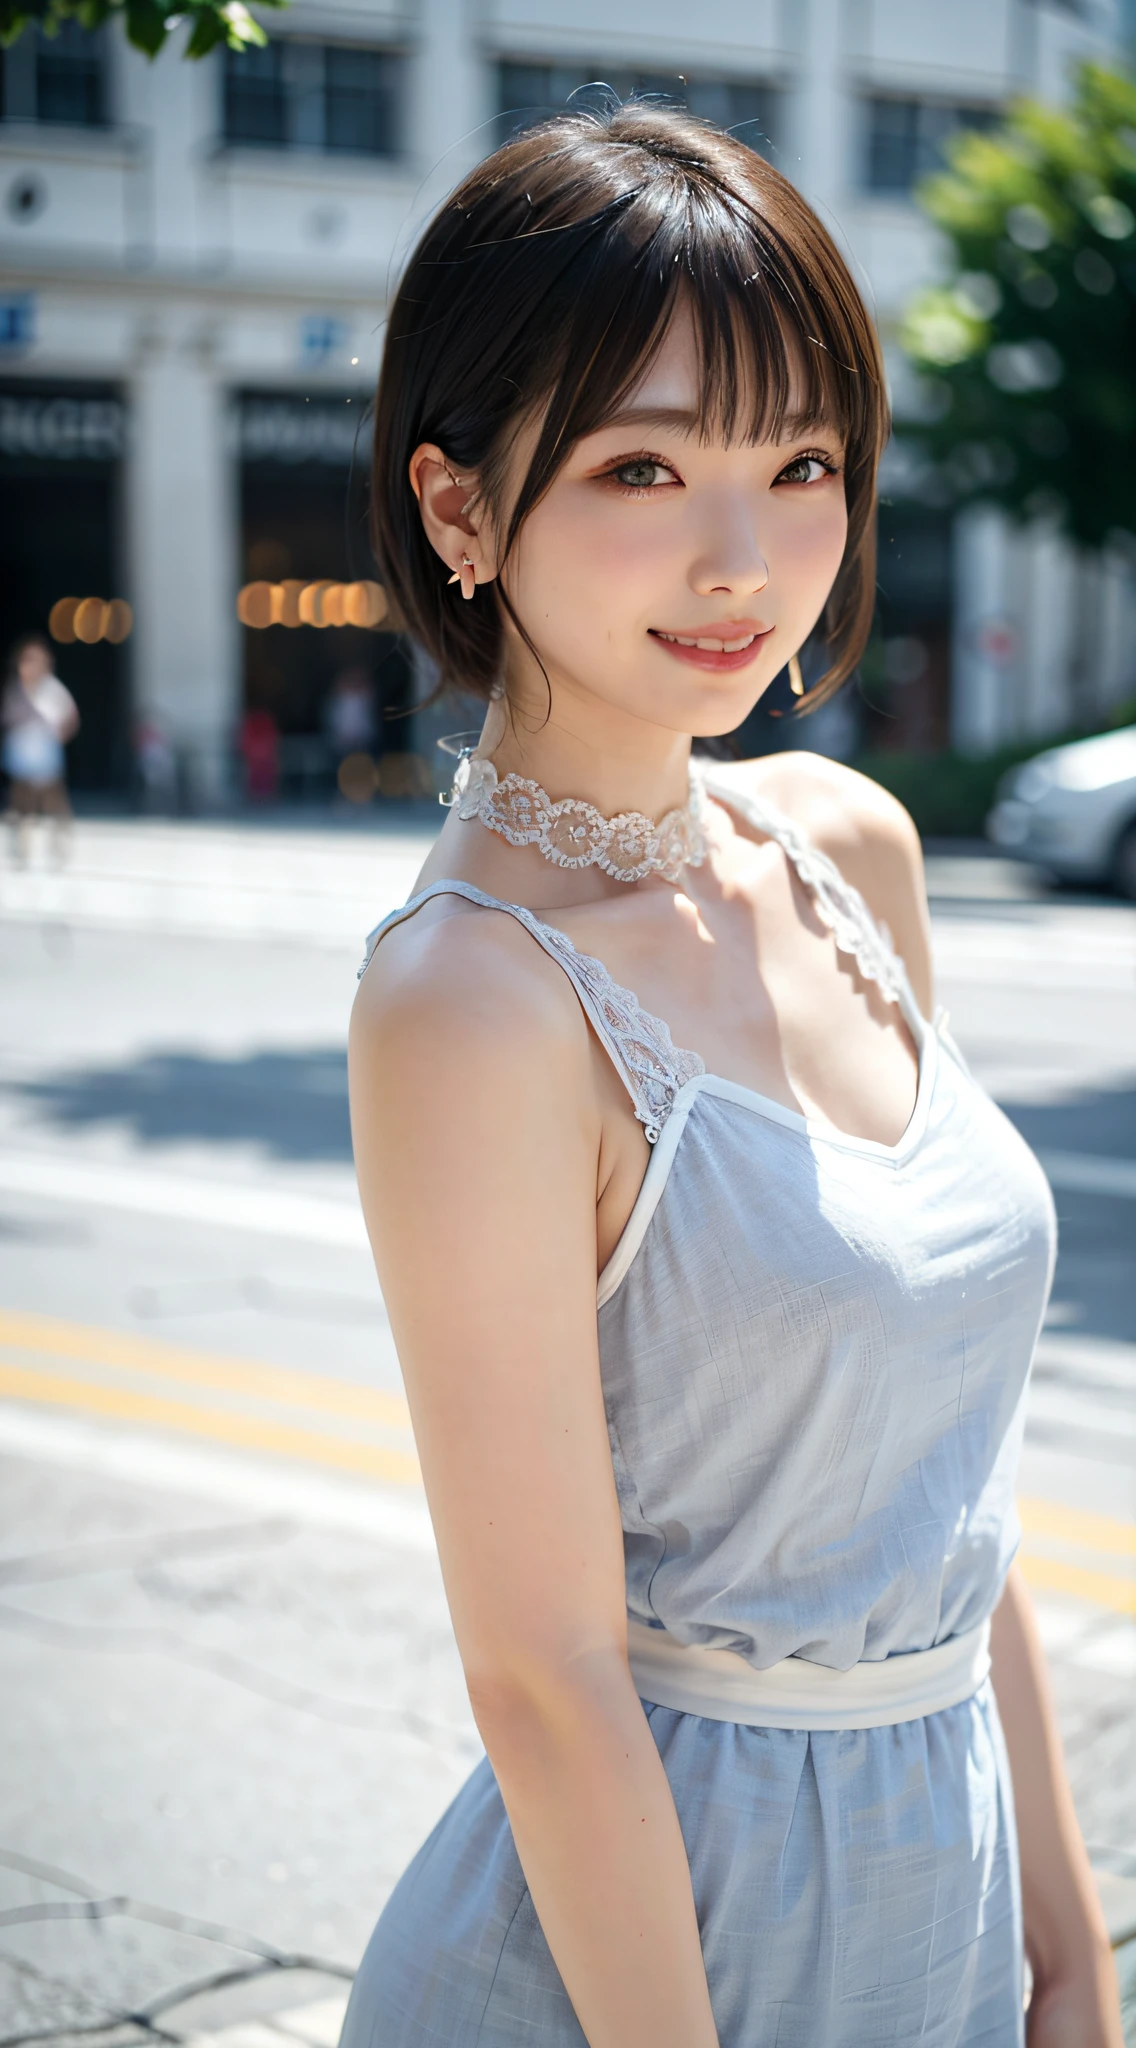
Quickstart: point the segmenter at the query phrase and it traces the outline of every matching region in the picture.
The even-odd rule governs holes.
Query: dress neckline
[[[644,1007],[632,990],[617,982],[601,959],[580,949],[566,931],[529,908],[492,895],[476,885],[456,879],[442,879],[421,890],[370,935],[364,967],[389,923],[408,917],[434,897],[448,893],[513,916],[563,949],[624,1017],[631,1017],[670,1063],[680,1084],[669,1092],[668,1118],[689,1093],[690,1103],[701,1089],[736,1103],[807,1138],[898,1164],[916,1147],[925,1125],[933,1077],[935,1033],[910,997],[910,1008],[884,986],[885,996],[900,1007],[915,1040],[917,1055],[917,1090],[910,1117],[899,1139],[891,1145],[844,1131],[823,1119],[813,1118],[758,1091],[709,1070],[699,1054],[676,1045],[666,1021]],[[651,1144],[656,1142],[663,1126],[641,1115]],[[834,930],[834,942],[840,951],[853,951]],[[901,964],[887,946],[907,989]]]
[[[854,1135],[725,1077],[709,1074],[701,1055],[676,1046],[666,1022],[642,1006],[634,992],[619,984],[597,956],[583,952],[563,929],[526,906],[495,897],[473,883],[447,878],[426,886],[369,934],[361,975],[384,933],[433,898],[447,893],[512,916],[565,968],[600,1038],[621,1073],[650,1144],[655,1145],[683,1092],[696,1083],[812,1140],[897,1163],[915,1147],[924,1128],[932,1078],[934,1030],[921,1013],[887,927],[876,920],[863,897],[792,819],[762,800],[698,770],[701,789],[778,845],[806,888],[838,951],[854,957],[863,979],[874,981],[887,1001],[900,1009],[917,1049],[917,1088],[909,1120],[894,1146]]]

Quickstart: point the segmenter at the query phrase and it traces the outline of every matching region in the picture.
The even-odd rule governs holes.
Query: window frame
[[[2,123],[19,121],[73,133],[102,133],[116,125],[113,98],[113,71],[105,23],[89,30],[72,20],[65,20],[55,37],[48,37],[37,23],[32,23],[3,53],[3,85],[0,119]],[[79,119],[43,111],[43,73],[54,68],[64,76],[70,59],[77,58],[74,69],[85,73],[94,86],[95,112]]]
[[[274,53],[279,120],[276,136],[237,133],[232,111],[243,81],[240,68],[265,53],[224,51],[220,114],[220,141],[223,148],[286,156],[300,154],[360,164],[395,166],[406,163],[408,152],[405,111],[408,95],[407,50],[398,43],[377,43],[296,34],[271,37],[267,49]],[[331,59],[341,54],[377,60],[375,82],[368,92],[360,91],[357,98],[370,105],[378,129],[386,128],[386,141],[371,147],[331,139],[333,104],[344,97],[345,87],[333,83]]]
[[[991,100],[963,99],[942,93],[887,90],[868,83],[860,91],[860,130],[857,167],[859,191],[870,200],[883,203],[911,204],[916,185],[926,176],[947,165],[943,145],[955,134],[969,130],[977,133],[991,130],[1004,116],[1004,105]],[[912,161],[911,173],[901,182],[881,182],[874,176],[878,141],[876,112],[885,108],[909,110],[915,118],[910,142]],[[935,134],[936,115],[942,117]]]
[[[765,103],[757,111],[720,124],[735,132],[760,125],[763,147],[758,153],[776,158],[778,145],[767,116],[779,113],[787,98],[784,84],[768,75],[715,71],[652,71],[646,65],[587,66],[568,59],[497,50],[490,55],[495,77],[495,110],[488,147],[492,148],[540,120],[563,110],[570,95],[589,85],[608,85],[623,99],[633,92],[659,95],[699,116],[714,119],[718,116],[696,102],[709,91],[753,95]],[[522,98],[505,94],[505,76],[528,73],[535,84],[539,74],[548,90],[540,97]],[[690,90],[690,100],[683,100],[676,89],[684,85]]]

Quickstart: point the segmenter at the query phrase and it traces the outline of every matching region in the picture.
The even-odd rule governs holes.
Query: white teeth
[[[697,648],[701,650],[730,653],[740,651],[750,646],[758,635],[752,633],[732,641],[725,641],[706,637],[694,638],[659,631],[657,636],[678,645]]]

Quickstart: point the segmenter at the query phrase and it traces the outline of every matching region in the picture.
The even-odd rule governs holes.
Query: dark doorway
[[[365,399],[288,393],[244,393],[239,400],[241,454],[242,583],[369,579],[376,575],[366,532],[366,474],[369,453]],[[284,789],[293,795],[315,795],[334,784],[335,750],[328,733],[328,706],[337,677],[362,668],[374,684],[377,753],[402,753],[411,747],[411,668],[400,635],[348,626],[281,625],[243,628],[246,710],[270,713],[281,736],[280,760]]]
[[[61,597],[126,597],[121,568],[122,460],[125,438],[125,408],[115,387],[0,380],[0,646],[5,660],[15,638],[28,631],[48,632],[51,609]],[[68,751],[68,776],[74,790],[106,792],[123,790],[129,782],[127,648],[102,641],[90,646],[74,640],[55,647],[57,671],[76,699],[83,725]]]
[[[878,596],[872,639],[861,667],[868,747],[932,755],[949,747],[950,705],[950,624],[952,581],[952,526],[949,512],[911,500],[899,499],[880,506],[878,530]]]

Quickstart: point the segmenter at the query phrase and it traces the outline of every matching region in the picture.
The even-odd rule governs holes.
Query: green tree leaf
[[[1074,99],[1065,110],[1020,100],[998,132],[962,133],[950,147],[948,168],[921,184],[918,202],[945,235],[950,251],[950,281],[915,295],[904,312],[900,343],[922,376],[929,418],[919,432],[940,493],[959,505],[980,496],[1000,503],[1021,519],[1054,514],[1077,541],[1097,546],[1119,530],[1136,536],[1136,469],[1130,454],[1136,427],[1136,81],[1100,65],[1084,65],[1077,73]]]
[[[112,16],[122,17],[130,44],[152,57],[161,50],[171,33],[185,23],[190,27],[184,55],[196,60],[222,44],[236,50],[267,43],[266,33],[241,0],[174,0],[171,12],[153,0],[0,0],[0,45],[9,45],[28,29],[37,26],[50,37],[65,20],[74,20],[87,29],[96,29]],[[288,0],[257,0],[262,7],[284,7]]]

